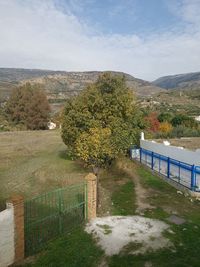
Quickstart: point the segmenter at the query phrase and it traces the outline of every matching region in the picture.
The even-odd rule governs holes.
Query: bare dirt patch
[[[166,247],[173,247],[173,246],[169,239],[163,236],[163,232],[169,230],[169,225],[159,220],[146,218],[141,216],[110,216],[108,217],[98,218],[94,219],[86,225],[86,231],[93,234],[99,245],[105,250],[105,254],[109,256],[114,255],[125,252],[129,254],[142,254],[148,251],[157,250]]]
[[[98,209],[98,216],[106,216],[111,214],[112,206],[111,195],[109,191],[109,190],[101,186],[101,185],[99,182],[98,189],[99,198]]]
[[[183,218],[179,217],[175,215],[172,215],[168,218],[167,219],[168,221],[177,225],[180,225],[186,222],[187,221]]]
[[[151,205],[148,201],[148,196],[149,198],[150,193],[147,189],[142,186],[140,182],[141,177],[139,177],[136,173],[136,172],[133,168],[133,166],[126,166],[125,164],[124,169],[127,173],[132,179],[135,185],[136,203],[137,206],[136,213],[143,215],[143,212],[147,209],[151,209],[155,208],[155,207]]]

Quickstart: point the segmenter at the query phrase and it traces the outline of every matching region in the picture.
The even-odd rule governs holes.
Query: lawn
[[[79,228],[77,232],[72,232],[72,238],[67,235],[49,244],[44,252],[37,257],[35,262],[27,265],[32,267],[47,266],[73,266],[81,267],[85,266],[124,267],[134,266],[138,267],[143,266],[166,267],[170,266],[179,267],[195,267],[199,266],[200,243],[200,203],[199,201],[179,193],[171,186],[143,166],[125,159],[121,159],[118,163],[116,163],[108,170],[102,170],[100,174],[100,188],[99,192],[100,200],[98,212],[100,216],[111,215],[135,215],[137,212],[137,198],[135,176],[139,177],[141,185],[145,191],[145,197],[144,202],[148,202],[152,208],[145,209],[143,216],[154,219],[158,219],[167,223],[170,227],[171,231],[164,234],[173,244],[173,248],[167,248],[154,251],[149,251],[144,254],[133,255],[131,254],[137,247],[137,243],[129,245],[129,249],[124,250],[117,255],[111,256],[106,256],[102,249],[97,245],[97,241],[90,235],[84,232],[84,228]],[[171,222],[168,219],[170,215],[175,215],[185,220],[183,224],[178,225]],[[125,172],[128,168],[129,172]]]
[[[175,189],[160,178],[144,167],[138,164],[132,163],[132,167],[129,165],[133,172],[140,177],[141,185],[147,190],[146,201],[154,208],[145,210],[144,215],[145,217],[157,219],[161,220],[169,224],[173,232],[165,234],[171,240],[174,245],[174,249],[165,249],[154,252],[150,251],[143,255],[137,255],[126,254],[116,255],[108,259],[108,266],[112,267],[129,266],[138,266],[136,267],[145,266],[166,267],[170,266],[179,267],[195,267],[199,266],[200,240],[200,202],[182,194],[178,194],[176,189]],[[186,220],[184,224],[177,225],[168,221],[169,216],[173,214]]]
[[[26,267],[94,267],[98,266],[98,265],[101,260],[103,253],[102,249],[96,246],[95,242],[90,235],[85,232],[81,226],[76,229],[68,234],[66,234],[62,237],[54,241],[49,243],[46,248],[42,253],[35,257],[29,259],[21,266]],[[35,263],[31,262],[34,261]]]
[[[58,187],[64,186],[82,181],[85,175],[88,171],[83,168],[80,164],[67,156],[66,147],[62,141],[59,130],[54,131],[29,131],[7,132],[0,132],[0,200],[2,201],[8,198],[13,194],[21,194],[28,198],[41,193],[49,191]]]

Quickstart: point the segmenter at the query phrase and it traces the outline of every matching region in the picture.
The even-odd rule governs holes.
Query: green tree
[[[166,112],[163,112],[159,114],[158,117],[159,122],[162,122],[160,123],[165,122],[169,122],[170,123],[173,117],[174,116],[170,113]]]
[[[175,116],[174,117],[171,122],[174,127],[181,125],[186,127],[193,128],[198,128],[198,122],[193,118],[183,114],[179,114]]]
[[[26,83],[26,84],[17,88],[13,90],[9,99],[7,103],[6,110],[12,122],[17,125],[18,124],[24,125],[28,129],[33,130],[42,129],[46,129],[49,118],[50,108],[46,95],[42,89],[39,85],[31,85],[30,83]]]
[[[109,162],[112,159],[114,151],[113,152],[110,136],[111,138],[111,132],[109,128],[91,128],[88,132],[84,132],[80,135],[75,144],[76,148],[77,156],[84,160],[86,164],[93,167],[94,168],[103,166]]]
[[[137,143],[139,139],[139,130],[144,127],[142,116],[137,107],[133,93],[127,87],[123,76],[113,76],[109,73],[105,73],[93,84],[88,86],[81,94],[74,98],[67,101],[63,115],[62,136],[64,142],[76,155],[80,157],[89,165],[94,165],[93,154],[95,152],[95,165],[104,165],[109,161],[121,153],[126,153],[131,143]],[[91,144],[93,140],[92,136],[94,133],[91,131],[95,131],[95,138],[100,142],[101,150],[99,146],[95,147]],[[102,135],[103,137],[108,130],[110,134],[105,136],[106,142],[102,142]],[[87,151],[88,157],[83,156],[86,151]],[[106,153],[102,153],[103,150]]]

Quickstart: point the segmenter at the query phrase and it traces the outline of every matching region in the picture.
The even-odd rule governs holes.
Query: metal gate
[[[70,186],[52,191],[38,196],[26,201],[25,204],[25,212],[24,216],[25,220],[25,255],[28,256],[32,255],[40,251],[48,241],[60,236],[63,232],[68,232],[77,226],[84,222],[87,217],[87,186],[84,182],[76,185]]]

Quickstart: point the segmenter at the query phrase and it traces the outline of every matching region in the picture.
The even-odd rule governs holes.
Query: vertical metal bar
[[[142,161],[142,148],[140,148],[140,164]]]
[[[170,178],[170,158],[168,156],[167,161],[167,177]]]
[[[181,178],[180,171],[181,173],[180,161],[179,162],[179,184],[180,182]]]
[[[159,174],[160,172],[160,154],[158,160],[159,158]]]
[[[194,191],[196,186],[195,175],[196,177],[195,172],[195,165],[192,165],[191,172],[191,190]]]
[[[151,168],[153,171],[154,167],[154,152],[152,152],[151,159]]]

